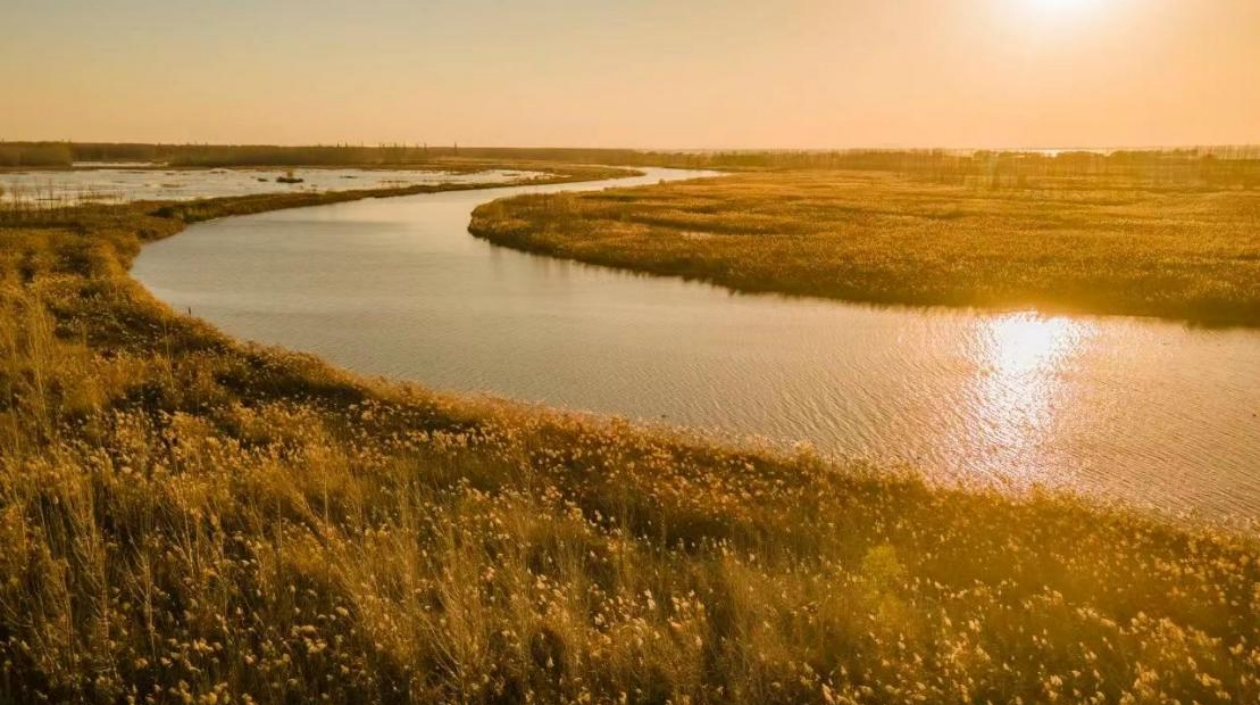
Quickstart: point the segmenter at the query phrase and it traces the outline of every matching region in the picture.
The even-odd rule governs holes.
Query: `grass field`
[[[63,210],[37,221],[0,221],[0,702],[385,703],[625,702],[688,703],[1257,702],[1260,698],[1260,547],[1253,538],[1086,505],[1072,498],[934,489],[905,473],[712,446],[679,434],[435,395],[419,388],[360,380],[306,356],[242,345],[159,304],[126,274],[142,242],[176,234],[191,220],[322,202],[335,196],[300,195]],[[584,222],[589,209],[640,201],[656,223],[626,222],[628,230],[717,232],[722,213],[653,208],[651,199],[699,201],[710,189],[750,191],[739,203],[770,224],[764,176],[524,204],[565,203]],[[830,192],[837,175],[792,183],[793,193]],[[852,178],[846,193],[903,188],[897,182]]]
[[[1048,168],[977,177],[972,169],[945,170],[942,161],[932,161],[898,172],[867,170],[756,171],[712,179],[592,193],[519,197],[478,207],[470,229],[477,235],[505,246],[593,263],[708,281],[742,291],[770,291],[875,303],[1026,308],[1112,314],[1152,315],[1204,323],[1260,325],[1260,189],[1249,188],[1241,166],[1226,180],[1193,170],[1200,160],[1173,160],[1161,166],[1056,172]]]

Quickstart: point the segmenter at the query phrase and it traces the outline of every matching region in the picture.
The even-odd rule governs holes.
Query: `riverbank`
[[[1035,176],[1010,183],[970,181],[938,183],[930,173],[812,170],[751,172],[714,179],[584,194],[528,196],[486,204],[475,211],[470,231],[494,243],[536,253],[650,273],[698,279],[740,291],[773,292],[881,304],[935,305],[1161,317],[1211,325],[1260,326],[1260,190],[1196,181],[1166,183],[1145,172],[1098,175]]]
[[[302,194],[68,210],[38,223],[0,225],[0,650],[0,693],[15,701],[160,699],[359,702],[662,701],[729,702],[1027,701],[1141,698],[1247,702],[1260,696],[1260,549],[1252,538],[1157,520],[1060,497],[930,489],[909,473],[713,446],[678,434],[432,394],[420,388],[358,379],[307,356],[243,345],[162,306],[126,274],[142,242],[172,235],[196,220],[357,197]]]

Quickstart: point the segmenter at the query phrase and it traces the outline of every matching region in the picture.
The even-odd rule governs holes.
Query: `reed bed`
[[[1202,159],[1167,167],[1098,171],[1050,170],[1045,158],[1041,172],[998,171],[983,175],[937,170],[938,162],[910,171],[816,169],[743,173],[720,178],[582,194],[523,196],[478,207],[470,227],[473,233],[500,245],[592,263],[703,280],[741,291],[766,291],[886,304],[970,306],[1160,316],[1204,324],[1260,325],[1260,188],[1244,187],[1247,170],[1195,172]]]
[[[415,387],[358,379],[310,357],[240,344],[152,299],[126,272],[142,242],[178,233],[191,220],[316,202],[316,195],[84,207],[40,226],[0,222],[0,702],[187,703],[976,703],[1248,703],[1260,700],[1260,547],[1251,535],[1148,517],[1059,495],[1021,496],[928,487],[910,471],[833,464],[804,451],[794,455],[715,446],[681,433],[442,396]]]

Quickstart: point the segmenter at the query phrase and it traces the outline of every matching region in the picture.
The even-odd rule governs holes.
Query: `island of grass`
[[[1260,325],[1260,178],[1260,161],[1220,167],[1217,161],[1177,154],[1136,165],[1095,154],[1079,169],[1067,169],[1044,157],[1020,174],[1018,162],[1005,176],[995,175],[980,161],[925,159],[911,165],[879,164],[869,168],[780,169],[745,172],[717,178],[578,194],[528,195],[494,202],[477,208],[469,230],[499,245],[591,263],[707,281],[744,292],[776,292],[871,303],[1019,308],[1105,314],[1150,315],[1209,324]]]
[[[358,379],[310,357],[244,345],[161,305],[126,274],[142,242],[175,234],[193,220],[384,193],[245,197],[202,202],[87,207],[0,222],[0,702],[385,703],[765,703],[1260,702],[1260,548],[1253,536],[1088,505],[1074,498],[932,488],[904,473],[711,445],[678,433],[436,395],[420,388]]]

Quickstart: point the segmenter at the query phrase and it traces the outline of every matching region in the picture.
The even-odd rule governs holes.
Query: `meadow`
[[[0,702],[293,703],[297,702],[846,703],[1089,702],[1093,703],[1254,702],[1260,699],[1260,544],[1249,534],[1156,518],[1067,496],[932,487],[906,469],[828,462],[812,454],[720,447],[683,433],[435,394],[418,387],[357,378],[310,357],[239,343],[158,303],[126,273],[140,246],[207,218],[389,193],[352,192],[71,208],[0,219]],[[579,168],[555,178],[590,176]]]
[[[1260,170],[1253,159],[1231,161],[1195,154],[1029,157],[996,155],[963,157],[904,154],[820,165],[748,170],[720,178],[591,193],[524,196],[483,205],[474,213],[471,232],[496,244],[591,263],[707,281],[739,291],[766,291],[884,304],[968,306],[1158,316],[1206,324],[1260,325]]]

